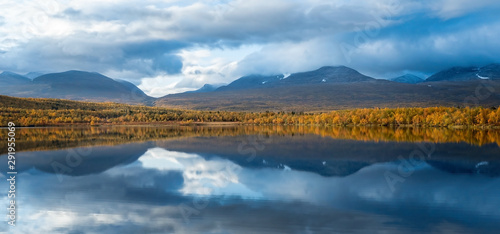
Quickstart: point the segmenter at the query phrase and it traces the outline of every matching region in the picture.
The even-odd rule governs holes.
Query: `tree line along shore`
[[[466,107],[462,108],[451,107],[370,108],[346,110],[338,110],[319,113],[289,112],[242,112],[185,110],[157,107],[141,106],[113,103],[102,103],[75,101],[55,99],[19,98],[0,96],[0,125],[5,126],[10,121],[15,122],[17,126],[45,126],[68,125],[157,124],[191,124],[214,123],[231,123],[264,125],[268,124],[287,125],[361,126],[412,126],[435,127],[469,127],[496,128],[500,127],[500,108]]]

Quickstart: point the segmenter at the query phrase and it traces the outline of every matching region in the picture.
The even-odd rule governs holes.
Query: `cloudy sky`
[[[500,3],[494,0],[461,0],[411,1],[389,0],[368,1],[356,0],[210,0],[205,1],[149,0],[54,0],[41,1],[19,0],[0,0],[0,69],[21,73],[34,72],[59,72],[69,70],[82,70],[99,72],[111,77],[129,80],[151,95],[156,96],[196,89],[207,83],[217,84],[230,82],[246,74],[282,74],[315,69],[325,65],[345,65],[377,78],[387,78],[410,72],[424,77],[439,70],[458,65],[472,65],[479,66],[500,61],[500,19],[498,15]]]

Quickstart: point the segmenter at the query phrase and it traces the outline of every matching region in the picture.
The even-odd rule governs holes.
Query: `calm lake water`
[[[432,129],[275,127],[96,127],[92,128],[43,128],[17,129],[16,180],[17,225],[9,228],[6,217],[0,231],[11,233],[468,233],[500,233],[500,133],[495,131]],[[6,215],[9,200],[6,195],[8,191],[6,146],[2,142],[0,166],[3,178],[0,182],[1,204]],[[2,135],[6,136],[7,130],[2,129]]]

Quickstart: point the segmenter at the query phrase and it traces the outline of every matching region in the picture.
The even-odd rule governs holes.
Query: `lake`
[[[363,233],[498,233],[500,226],[500,130],[485,130],[424,128],[245,126],[211,127],[207,126],[183,127],[125,126],[100,127],[16,128],[16,227],[9,227],[6,216],[0,231],[14,233]],[[1,129],[2,141],[0,161],[2,205],[6,215],[9,199],[6,195],[9,189],[7,178],[7,129]]]

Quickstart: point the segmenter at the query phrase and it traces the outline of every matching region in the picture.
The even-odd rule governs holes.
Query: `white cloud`
[[[183,78],[183,76],[179,76],[159,75],[159,76],[148,78],[143,78],[140,85],[138,87],[144,91],[147,94],[154,97],[160,97],[168,94],[179,93],[194,90],[191,88],[177,88],[176,86]]]
[[[180,152],[168,151],[161,148],[154,148],[148,150],[139,160],[144,168],[154,168],[160,170],[173,170],[182,171],[184,187],[179,191],[186,195],[238,195],[244,197],[257,197],[262,196],[257,193],[249,189],[244,185],[239,182],[238,175],[242,168],[230,161],[219,159],[208,160],[196,154],[191,154]]]
[[[160,97],[169,94],[195,90],[206,84],[219,84],[228,83],[246,74],[237,70],[238,66],[237,61],[241,61],[245,56],[261,49],[260,45],[250,45],[233,48],[208,48],[200,47],[181,50],[178,54],[182,59],[183,63],[183,67],[181,73],[176,75],[164,75],[148,78],[142,78],[139,88],[143,89],[147,94],[156,97]]]
[[[436,15],[444,19],[448,19],[457,17],[482,9],[486,7],[496,6],[498,9],[498,1],[494,0],[478,0],[474,1],[462,0],[441,0],[435,1],[429,4],[431,9],[435,11]]]

